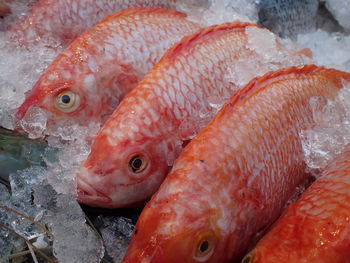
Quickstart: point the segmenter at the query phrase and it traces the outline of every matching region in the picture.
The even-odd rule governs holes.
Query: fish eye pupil
[[[136,158],[135,160],[134,158],[133,165],[132,166],[136,169],[140,169],[142,165],[142,160],[138,158]]]
[[[202,253],[206,252],[209,247],[209,243],[206,239],[205,241],[203,241],[200,245],[199,249],[201,253]]]
[[[61,98],[61,101],[66,104],[68,104],[69,103],[71,99],[70,96],[65,94],[65,96],[64,94]]]
[[[142,155],[136,155],[130,159],[129,164],[129,169],[134,173],[140,173],[145,170],[148,165],[148,162],[146,157]]]

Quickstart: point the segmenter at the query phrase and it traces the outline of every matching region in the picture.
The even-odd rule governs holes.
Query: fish
[[[257,53],[247,47],[248,39],[246,31],[252,28],[257,30],[266,31],[250,23],[232,22],[201,29],[191,36],[187,36],[171,48],[143,79],[124,99],[104,124],[92,143],[91,152],[76,177],[78,190],[78,200],[88,205],[110,208],[129,206],[147,199],[156,191],[170,169],[174,161],[188,141],[196,135],[201,127],[205,126],[214,115],[221,103],[229,99],[232,93],[239,88],[235,85],[229,85],[230,79],[225,76],[237,61],[256,57]],[[278,49],[282,51],[284,47],[276,45]]]
[[[7,15],[11,13],[11,8],[2,0],[0,2],[0,17],[6,16]]]
[[[164,52],[184,36],[195,32],[202,26],[188,20],[186,14],[175,11],[153,8],[132,8],[112,14],[77,38],[60,54],[52,62],[26,96],[25,100],[16,112],[18,123],[29,113],[39,108],[45,112],[47,120],[47,127],[57,126],[66,121],[84,126],[90,123],[101,123],[110,115],[121,100],[143,77],[161,57]]]
[[[199,262],[235,262],[243,257],[248,247],[280,214],[286,202],[294,193],[310,176],[305,170],[305,164],[302,158],[302,147],[298,131],[304,124],[312,121],[312,112],[309,102],[310,98],[315,96],[334,98],[343,85],[343,81],[350,81],[350,74],[333,69],[329,69],[312,65],[285,68],[254,79],[242,89],[235,93],[215,117],[186,147],[177,159],[171,171],[143,210],[136,225],[132,240],[122,263]]]
[[[65,46],[77,37],[103,19],[107,16],[115,12],[130,8],[139,7],[151,7],[167,9],[175,9],[177,0],[96,0],[38,0],[30,9],[27,16],[22,19],[9,29],[14,41],[26,46],[32,43],[36,43],[42,39],[52,39]]]
[[[259,19],[258,24],[263,27],[265,27],[282,37],[291,37],[295,38],[299,34],[308,32],[314,30],[316,26],[316,18],[318,13],[319,5],[319,0],[302,0],[304,1],[296,0],[298,1],[290,0],[261,0],[257,5],[258,17]]]
[[[301,195],[300,199],[290,205],[268,233],[259,242],[256,246],[242,261],[242,263],[275,262],[307,262],[330,263],[341,263],[350,262],[349,254],[350,248],[350,223],[349,219],[350,209],[350,145],[348,145],[344,151],[333,159],[333,160],[324,170],[318,179]]]

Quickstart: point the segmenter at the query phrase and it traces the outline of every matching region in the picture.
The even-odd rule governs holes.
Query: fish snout
[[[82,175],[81,173],[76,176],[77,190],[77,202],[92,206],[106,207],[108,208],[112,202],[112,199],[100,191],[96,189],[89,183],[84,180],[83,177],[89,175]],[[85,173],[87,172],[82,172]]]

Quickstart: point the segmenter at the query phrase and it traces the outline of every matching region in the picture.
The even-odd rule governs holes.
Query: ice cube
[[[113,260],[114,263],[119,263],[121,262],[126,251],[127,247],[130,242],[134,227],[131,220],[127,218],[123,217],[99,216],[98,219],[103,224],[99,229],[101,233],[106,250],[108,254]]]
[[[331,12],[340,25],[344,27],[345,29],[350,30],[350,22],[349,18],[350,10],[350,2],[345,0],[325,0],[327,9]]]
[[[20,120],[20,125],[23,130],[28,133],[28,137],[34,139],[42,137],[46,128],[47,118],[45,111],[38,107],[30,107],[23,118],[23,119]]]
[[[297,41],[300,45],[311,49],[313,53],[313,58],[317,64],[328,67],[332,67],[336,68],[340,70],[350,70],[349,64],[350,58],[350,36],[337,32],[330,33],[320,29],[316,30],[316,31],[301,35],[298,36]]]
[[[350,89],[347,83],[344,83],[345,87],[340,90],[336,98],[332,100],[327,100],[319,97],[311,98],[310,102],[310,106],[313,112],[313,123],[307,124],[300,133],[304,155],[304,159],[309,168],[314,169],[323,169],[335,156],[341,152],[350,141]]]

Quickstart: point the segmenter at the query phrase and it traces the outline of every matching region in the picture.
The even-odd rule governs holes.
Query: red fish
[[[246,87],[236,93],[209,124],[189,143],[176,161],[172,170],[143,211],[137,223],[133,237],[123,262],[128,263],[149,263],[230,262],[240,259],[259,231],[263,230],[280,215],[282,209],[295,190],[308,176],[305,172],[305,165],[302,159],[302,150],[299,131],[304,124],[311,121],[312,115],[309,99],[315,96],[334,97],[342,86],[343,78],[350,82],[350,73],[310,65],[298,68],[293,67],[268,74],[260,78],[253,79]]]
[[[10,13],[11,13],[11,9],[10,8],[4,1],[5,0],[0,0],[0,17],[4,16]]]
[[[112,112],[118,103],[143,77],[160,58],[166,50],[184,36],[192,33],[201,28],[198,24],[188,21],[185,14],[175,11],[151,8],[135,8],[122,11],[111,15],[87,31],[70,44],[64,52],[59,54],[43,74],[29,93],[17,113],[18,120],[22,119],[30,107],[38,107],[46,111],[49,125],[54,124],[62,119],[86,125],[90,122],[99,122]]]
[[[350,262],[350,144],[345,151],[334,159],[323,172],[320,178],[315,181],[302,195],[299,200],[290,205],[272,229],[243,260],[242,263],[272,263],[279,262],[290,263],[295,262],[340,263]]]
[[[223,103],[238,87],[234,85],[228,85],[229,81],[225,76],[236,61],[256,57],[256,53],[247,47],[248,39],[246,30],[253,28],[264,31],[253,24],[243,23],[228,23],[199,30],[196,34],[184,38],[163,56],[161,60],[127,97],[122,102],[106,122],[93,143],[91,152],[81,172],[77,177],[78,187],[80,191],[79,201],[87,204],[111,208],[125,206],[144,200],[152,195],[161,184],[175,159],[181,151],[184,143],[197,134],[200,127],[204,126],[216,112],[209,103],[217,98]],[[201,114],[209,116],[201,119]],[[282,50],[283,46],[277,46]]]
[[[138,7],[152,7],[170,9],[175,9],[176,0],[38,0],[32,7],[28,15],[21,21],[11,28],[11,31],[16,34],[16,38],[24,43],[38,40],[42,37],[46,38],[57,39],[63,43],[67,43],[74,39],[88,29],[100,21],[108,15],[124,9]]]

